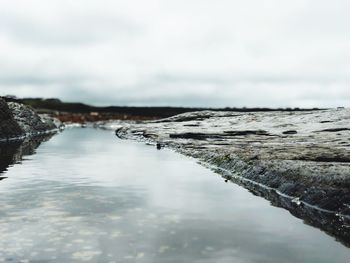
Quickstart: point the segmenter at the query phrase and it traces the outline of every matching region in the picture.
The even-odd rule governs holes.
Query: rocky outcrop
[[[270,200],[273,192],[290,201],[288,205],[283,201],[284,207],[298,206],[305,210],[311,209],[334,216],[340,220],[340,224],[350,229],[350,109],[334,109],[305,112],[258,112],[252,113],[216,112],[209,111],[188,113],[157,121],[123,125],[116,131],[117,137],[141,140],[157,144],[157,148],[169,147],[185,155],[193,157],[222,175],[226,180],[239,181],[247,188],[255,192],[259,191],[266,193],[261,195]],[[304,211],[300,214],[313,214]]]
[[[18,124],[14,119],[11,111],[8,106],[6,102],[0,98],[0,139],[5,139],[5,140],[10,138],[22,136],[24,135],[23,131]]]
[[[53,121],[49,118],[45,118],[44,116],[40,116],[36,113],[34,109],[29,106],[13,102],[9,102],[8,105],[15,119],[21,128],[25,133],[26,134],[30,134],[41,133],[55,129],[56,127]]]
[[[49,117],[40,116],[30,107],[15,102],[11,102],[7,103],[0,98],[0,141],[6,141],[20,139],[27,137],[55,131],[57,130],[57,128],[53,121]]]

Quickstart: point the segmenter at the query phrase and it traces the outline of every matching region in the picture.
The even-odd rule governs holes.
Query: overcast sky
[[[311,107],[350,106],[350,0],[175,0],[33,0],[1,0],[0,5],[0,93],[16,95],[22,97],[57,97],[69,101],[83,101],[91,104],[206,106],[223,107],[228,106]]]

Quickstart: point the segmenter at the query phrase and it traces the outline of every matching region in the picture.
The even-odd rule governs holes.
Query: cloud
[[[106,0],[79,0],[75,1],[57,0],[40,1],[36,0],[14,0],[0,2],[0,93],[22,96],[34,96],[58,97],[71,101],[82,100],[86,102],[102,105],[112,104],[143,105],[228,106],[350,106],[350,95],[347,91],[350,81],[350,34],[347,28],[350,20],[346,12],[350,6],[349,1],[303,0],[290,1],[265,0],[230,1],[194,0],[150,0],[146,1]]]

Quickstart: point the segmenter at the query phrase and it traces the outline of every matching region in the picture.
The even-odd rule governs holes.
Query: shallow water
[[[249,262],[349,262],[350,249],[319,230],[305,224],[284,209],[273,207],[264,199],[253,195],[243,188],[231,183],[224,183],[222,178],[188,158],[168,150],[157,151],[154,147],[115,138],[112,132],[79,128],[67,130],[41,145],[35,155],[27,156],[22,163],[8,168],[2,176],[9,177],[0,182],[0,261],[17,262],[147,262],[151,263],[182,262]]]

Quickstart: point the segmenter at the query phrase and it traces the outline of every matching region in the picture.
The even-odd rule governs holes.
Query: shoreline
[[[350,121],[345,117],[350,116],[348,109],[334,110],[293,114],[277,113],[274,117],[277,121],[273,122],[271,113],[244,114],[220,113],[209,112],[184,114],[157,121],[134,124],[126,124],[115,131],[118,138],[135,140],[150,143],[158,148],[167,147],[186,156],[193,158],[203,165],[219,174],[226,180],[241,185],[248,190],[265,198],[275,205],[286,209],[306,222],[319,228],[338,239],[350,248],[350,145],[347,141],[350,134]],[[278,130],[267,129],[268,123],[272,126],[284,126]],[[283,122],[283,118],[295,121],[288,125]],[[298,119],[303,119],[307,116],[303,124],[297,123]],[[324,129],[325,135],[320,135]]]
[[[323,128],[332,125],[334,132],[314,127],[308,130],[300,130],[302,127],[293,127],[297,130],[290,135],[283,132],[286,128],[272,131],[260,126],[267,125],[271,119],[271,113],[250,114],[232,115],[232,113],[216,113],[210,112],[185,114],[158,121],[124,125],[116,131],[117,136],[126,139],[140,139],[172,148],[181,153],[229,171],[239,173],[243,177],[270,187],[278,189],[281,193],[297,197],[301,200],[326,210],[333,210],[345,215],[350,215],[350,188],[350,146],[347,135],[350,135],[350,121],[343,122],[343,116],[347,116],[349,110],[343,110],[339,119],[322,124]],[[328,117],[338,118],[336,114],[338,110],[331,110],[314,113],[303,113],[292,116],[293,122],[308,115],[309,119]],[[285,124],[271,122],[269,126],[285,126]],[[278,119],[286,116],[281,113],[274,117]],[[251,118],[256,119],[260,117],[260,121],[250,121]],[[348,126],[343,128],[335,127],[344,125]],[[254,126],[255,129],[251,129],[247,125]],[[327,135],[320,134],[323,130]],[[303,125],[308,126],[308,120]],[[245,126],[245,131],[239,128]],[[324,190],[321,196],[317,195]],[[240,126],[235,129],[234,125]],[[298,126],[296,122],[292,125]],[[290,127],[287,128],[291,133]]]

